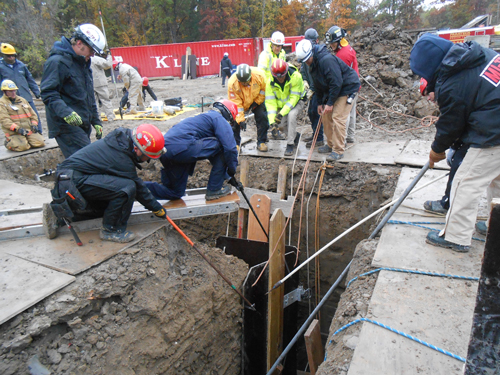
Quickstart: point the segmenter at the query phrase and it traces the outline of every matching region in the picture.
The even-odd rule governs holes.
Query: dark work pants
[[[172,156],[167,146],[167,153],[160,158],[163,168],[161,172],[161,185],[154,182],[146,182],[146,185],[150,190],[156,199],[166,199],[171,200],[181,198],[185,193],[188,177],[193,173],[197,161],[207,159],[209,160],[212,166],[207,186],[207,190],[217,191],[221,188],[225,180],[230,178],[227,174],[227,167],[222,146],[218,140],[214,137],[200,139],[189,146],[188,149]]]
[[[143,86],[142,89],[143,98],[145,101],[146,96],[146,92],[148,92],[150,96],[151,96],[154,101],[157,101],[157,97],[150,86],[149,85],[147,86]]]
[[[28,102],[36,114],[38,118],[38,131],[41,135],[42,133],[42,126],[40,116],[33,101],[33,100],[29,101]]]
[[[464,158],[470,146],[462,145],[455,153],[453,156],[449,175],[446,189],[444,195],[441,200],[441,206],[446,209],[449,209],[450,203],[449,201],[453,179]]]
[[[265,101],[263,103],[256,107],[253,111],[257,129],[257,144],[268,142],[267,134],[269,127],[268,117],[265,105]],[[233,128],[233,132],[235,140],[237,145],[241,145],[241,136],[240,134],[241,130],[238,126]]]
[[[310,100],[308,110],[308,116],[311,122],[311,126],[313,130],[313,133],[315,133],[320,117],[317,110],[318,104],[317,95],[315,94],[314,93]],[[323,130],[323,126],[321,123],[321,127],[318,133],[317,142],[325,140],[324,139]]]
[[[231,71],[228,67],[227,69],[222,69],[221,73],[222,81],[222,86],[226,85],[225,84],[226,76],[229,79],[231,75]]]
[[[104,210],[103,215],[103,227],[109,231],[126,230],[128,220],[130,216],[135,199],[136,193],[136,187],[135,182],[129,179],[108,175],[80,175],[80,177],[75,176],[74,181],[77,188],[81,194],[88,202],[90,211],[98,212]]]
[[[65,158],[67,158],[77,151],[90,144],[91,143],[90,139],[91,127],[90,125],[86,130],[81,127],[68,125],[66,126],[61,126],[59,134],[54,137],[59,146]]]

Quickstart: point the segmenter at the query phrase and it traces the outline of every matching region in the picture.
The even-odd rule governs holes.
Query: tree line
[[[270,37],[273,31],[279,30],[286,35],[303,35],[306,29],[313,27],[322,35],[333,25],[338,25],[350,31],[382,22],[391,23],[404,29],[431,27],[440,28],[458,28],[479,14],[497,14],[497,2],[492,0],[457,0],[451,4],[439,7],[441,0],[435,0],[435,5],[424,11],[424,0],[381,0],[377,4],[370,0],[165,0],[4,0],[0,3],[0,41],[10,43],[17,49],[19,59],[28,65],[33,75],[40,77],[44,63],[54,42],[64,35],[69,36],[76,25],[82,23],[92,23],[101,28],[101,15],[109,46],[113,47],[255,37]]]

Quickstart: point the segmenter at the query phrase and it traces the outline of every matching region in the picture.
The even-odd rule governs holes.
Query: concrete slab
[[[74,281],[76,277],[55,271],[37,264],[6,254],[0,254],[0,324],[2,324],[39,301]]]
[[[17,157],[22,156],[36,152],[44,151],[50,149],[54,148],[59,147],[55,139],[49,139],[44,136],[45,140],[45,146],[40,148],[33,148],[26,151],[17,152],[11,151],[4,147],[0,147],[0,160],[4,160]]]
[[[406,142],[404,141],[396,141],[394,142],[378,142],[356,143],[345,151],[344,158],[339,162],[363,162],[376,164],[395,165],[395,157],[401,153]],[[253,142],[243,146],[239,155],[294,159],[296,154],[290,156],[284,156],[284,152],[286,148],[286,141],[278,141],[270,140],[268,144],[269,152],[261,152],[257,150],[257,144]],[[299,142],[297,160],[307,160],[311,149],[305,148],[305,142]],[[327,154],[321,154],[317,152],[316,147],[311,156],[311,160],[323,162],[326,158]]]
[[[379,276],[371,299],[368,318],[384,324],[464,358],[466,357],[477,288],[477,282],[382,271]],[[450,375],[463,373],[463,362],[429,348],[379,326],[364,321],[360,335],[349,370],[348,375],[382,374],[387,375],[442,374]]]
[[[406,146],[401,154],[398,155],[395,159],[395,163],[406,165],[419,167],[423,167],[426,162],[428,161],[431,148],[432,141],[411,140]],[[447,164],[445,160],[435,164],[435,169],[445,169],[449,170],[449,166]]]
[[[77,233],[83,243],[81,247],[77,246],[71,234],[61,234],[57,238],[50,240],[42,236],[2,242],[2,248],[6,249],[6,253],[71,275],[75,275],[91,267],[104,261],[126,249],[132,246],[164,225],[165,221],[136,225],[129,225],[128,230],[133,231],[136,235],[136,239],[129,243],[125,244],[103,241],[99,238],[99,230],[95,230]]]
[[[49,189],[32,185],[20,184],[5,180],[0,180],[0,210],[7,209],[11,210],[24,209],[31,207],[41,207],[43,203],[51,202],[52,198]]]
[[[433,246],[426,243],[425,238],[429,230],[423,228],[402,224],[387,224],[382,231],[380,240],[372,263],[373,267],[391,267],[477,277],[480,273],[481,261],[484,248],[484,242],[473,241],[471,251],[467,253],[457,253],[446,249]],[[427,200],[440,198],[444,192],[447,179],[446,177],[411,195],[395,213],[391,219],[412,222],[429,222],[444,223],[445,217],[433,217],[423,211],[423,203]],[[394,197],[399,197],[418,173],[418,169],[406,167],[402,170]],[[429,170],[416,185],[415,189],[445,173],[447,171]],[[442,229],[444,225],[434,224],[421,224],[425,226]],[[484,236],[475,235],[475,237],[484,238]]]

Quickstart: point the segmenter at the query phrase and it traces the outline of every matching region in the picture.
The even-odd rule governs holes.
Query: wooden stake
[[[304,336],[306,348],[310,370],[310,375],[315,375],[317,370],[319,366],[323,361],[324,357],[324,350],[321,339],[320,325],[318,320],[314,319],[311,323]]]
[[[287,175],[288,169],[287,165],[283,164],[279,166],[278,180],[277,185],[277,192],[282,194],[281,195],[281,199],[286,201],[287,197],[286,193]]]
[[[241,208],[238,211],[238,219],[237,238],[244,238],[244,229],[246,222],[246,215],[249,211],[245,209]],[[248,178],[249,164],[247,159],[245,159],[240,161],[240,181],[245,188],[248,184]]]
[[[250,203],[254,209],[256,214],[257,214],[262,225],[268,232],[269,228],[269,222],[271,199],[267,195],[255,194],[250,198]],[[268,241],[267,237],[254,215],[250,211],[248,219],[248,233],[247,238],[253,240],[265,242],[269,242]]]

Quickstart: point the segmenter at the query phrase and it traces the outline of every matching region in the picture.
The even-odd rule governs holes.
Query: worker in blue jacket
[[[184,196],[187,184],[188,176],[193,174],[197,161],[207,159],[212,163],[212,168],[207,185],[206,200],[214,200],[229,194],[232,188],[228,185],[224,185],[224,181],[235,175],[238,162],[238,156],[236,144],[233,134],[232,126],[237,126],[235,119],[237,115],[237,105],[228,100],[214,103],[214,110],[184,119],[170,129],[164,136],[166,153],[159,158],[164,168],[161,171],[161,184],[154,182],[146,182],[146,185],[157,199],[174,200]]]
[[[39,114],[33,101],[30,90],[38,100],[40,97],[40,90],[32,75],[24,63],[17,59],[17,54],[15,48],[11,45],[7,43],[2,43],[0,47],[3,59],[0,60],[0,82],[6,79],[13,81],[18,86],[18,95],[26,99],[38,117],[38,133],[42,134],[42,126]]]

